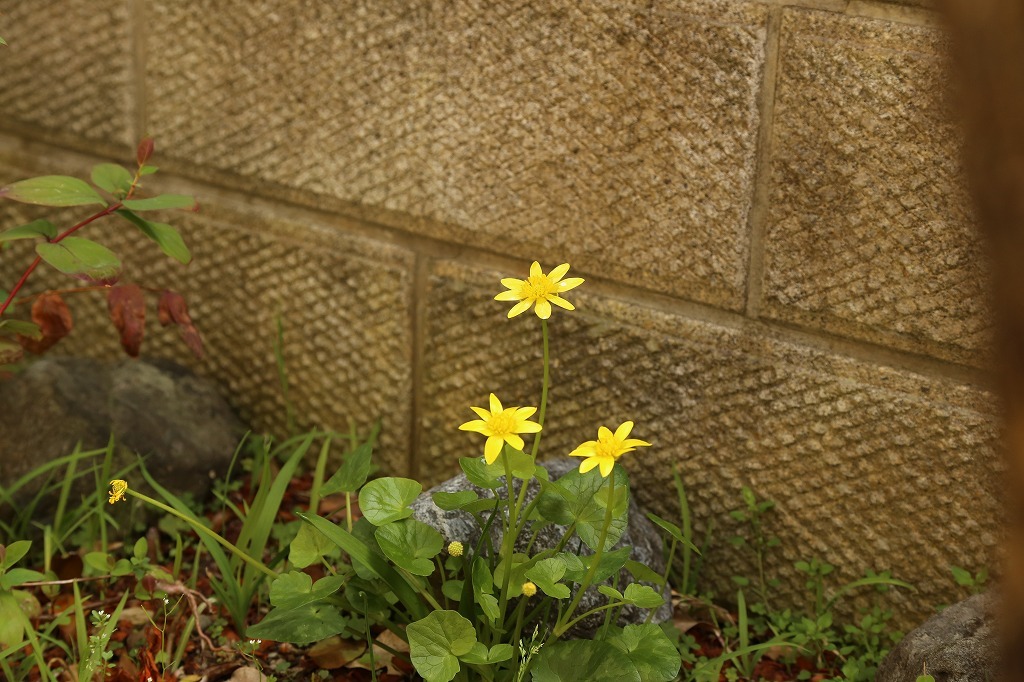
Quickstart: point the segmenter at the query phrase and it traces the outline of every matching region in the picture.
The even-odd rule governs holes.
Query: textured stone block
[[[713,546],[702,565],[720,595],[732,595],[731,575],[756,575],[749,556],[726,542],[738,529],[726,512],[742,506],[739,493],[744,484],[779,504],[767,530],[782,537],[782,546],[769,565],[784,578],[783,598],[803,602],[802,581],[791,564],[817,555],[839,566],[837,581],[862,577],[864,569],[888,570],[918,586],[918,594],[897,596],[903,625],[921,621],[933,604],[954,601],[957,589],[946,567],[958,561],[984,563],[998,540],[996,428],[990,396],[965,386],[863,363],[730,329],[640,308],[586,293],[586,284],[569,297],[580,308],[574,313],[556,312],[551,319],[552,390],[541,456],[560,456],[596,434],[597,427],[635,420],[634,436],[654,444],[623,459],[641,504],[669,518],[679,518],[669,472],[680,465],[700,532],[714,522]],[[428,286],[420,468],[428,483],[443,480],[457,470],[457,457],[482,454],[482,436],[456,430],[493,391],[508,405],[537,405],[540,392],[540,323],[532,313],[506,321],[507,305],[491,300],[504,273],[478,272],[440,261],[434,268]]]
[[[749,250],[746,223],[752,184],[758,116],[755,98],[760,87],[768,9],[756,4],[723,0],[673,3],[670,8],[649,9],[649,3],[576,2],[410,3],[404,1],[319,3],[297,13],[283,0],[182,3],[158,0],[146,11],[161,30],[147,33],[148,66],[146,79],[151,130],[191,173],[228,177],[266,192],[273,186],[302,202],[322,202],[406,229],[527,258],[543,250],[607,278],[736,309],[742,308]]]
[[[120,0],[0,0],[0,33],[9,44],[0,54],[0,96],[4,109],[0,127],[18,131],[77,146],[86,141],[92,146],[104,149],[133,144],[132,119],[134,115],[132,45],[129,2]]]
[[[347,432],[350,421],[364,430],[378,418],[384,421],[378,460],[389,470],[403,472],[407,468],[411,398],[411,278],[414,256],[403,249],[341,234],[331,227],[258,213],[201,195],[202,211],[199,215],[168,211],[160,216],[180,228],[193,254],[193,262],[185,267],[163,255],[156,246],[125,222],[106,219],[82,232],[113,249],[126,263],[124,279],[153,288],[142,356],[173,358],[218,381],[244,420],[257,432],[287,433],[286,414],[273,351],[277,315],[283,316],[284,351],[291,397],[300,428],[325,427]],[[122,356],[116,333],[107,316],[105,296],[98,292],[66,296],[75,314],[76,329],[51,352],[112,358]],[[173,328],[161,329],[156,317],[156,293],[167,287],[183,294],[206,345],[206,359],[194,360]],[[23,249],[6,252],[0,262],[0,281],[9,286],[32,257]],[[30,282],[32,291],[77,286],[80,282],[43,268]],[[41,209],[0,202],[4,227],[38,216]],[[11,175],[0,169],[0,183],[26,174],[20,168]],[[159,175],[148,185],[160,187]]]
[[[786,10],[782,28],[766,238],[763,313],[777,319],[968,364],[983,363],[990,323],[986,302],[986,271],[960,166],[957,131],[941,98],[946,84],[940,36],[935,30],[809,11]]]

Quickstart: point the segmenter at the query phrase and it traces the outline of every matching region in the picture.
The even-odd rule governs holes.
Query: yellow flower
[[[449,555],[454,557],[458,557],[462,556],[464,551],[464,547],[462,543],[458,541],[452,541],[448,546],[447,551]]]
[[[598,431],[598,440],[584,442],[568,455],[587,458],[581,463],[579,471],[584,474],[596,467],[600,468],[601,477],[607,477],[611,472],[617,459],[622,455],[633,450],[637,447],[651,445],[643,440],[627,438],[634,425],[633,421],[626,421],[618,427],[614,433],[604,426],[600,427]]]
[[[126,481],[118,479],[110,481],[112,489],[109,494],[109,503],[112,504],[125,499],[125,495],[128,489],[128,485]]]
[[[518,434],[525,433],[535,433],[541,431],[541,424],[526,420],[536,412],[535,407],[516,407],[504,408],[496,396],[490,393],[490,411],[476,407],[470,407],[480,418],[465,423],[459,426],[459,430],[472,431],[487,436],[484,454],[486,464],[492,464],[499,456],[504,442],[517,449],[522,450],[525,442]]]
[[[495,295],[495,300],[504,301],[518,301],[507,314],[510,319],[534,306],[538,317],[545,320],[550,317],[553,304],[568,310],[575,310],[574,306],[560,295],[582,284],[584,280],[578,277],[562,279],[570,267],[567,263],[559,265],[548,274],[544,274],[539,263],[535,261],[531,264],[529,279],[503,278],[500,283],[509,290]]]
[[[532,582],[529,581],[522,584],[522,592],[524,596],[529,597],[534,596],[537,592],[537,586]]]

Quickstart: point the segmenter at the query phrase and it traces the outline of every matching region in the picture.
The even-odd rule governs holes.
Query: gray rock
[[[212,382],[168,361],[148,362],[128,359],[111,365],[90,359],[46,357],[32,364],[23,372],[0,383],[0,485],[7,487],[22,475],[51,460],[71,453],[80,441],[83,450],[99,449],[107,445],[112,433],[119,450],[146,456],[146,466],[163,485],[175,493],[207,494],[213,477],[224,473],[245,429]],[[130,484],[141,488],[140,476]],[[127,454],[118,461],[129,461]]]
[[[431,495],[436,492],[455,492],[472,489],[482,497],[507,496],[507,490],[504,486],[494,491],[482,489],[469,482],[463,473],[421,494],[412,506],[415,518],[435,528],[448,540],[459,540],[468,547],[475,546],[480,537],[480,529],[471,514],[460,511],[443,511],[434,504]],[[633,548],[631,559],[647,566],[658,573],[664,574],[665,564],[660,532],[639,511],[631,495],[627,528],[613,549],[628,545]],[[533,555],[556,546],[568,530],[565,526],[549,525],[541,529],[529,553]],[[541,462],[553,481],[580,465],[579,461],[563,458]],[[591,636],[603,622],[603,612],[584,620],[568,633],[572,636]],[[649,611],[629,606],[621,610],[619,625],[643,623]],[[585,594],[578,608],[577,614],[605,603],[607,599],[593,587]],[[671,618],[670,587],[666,586],[663,593],[667,603],[657,610],[651,622],[660,623]],[[526,552],[531,533],[529,526],[517,540],[516,552]],[[500,522],[496,520],[491,529],[491,542],[496,549],[501,543]],[[565,549],[575,552],[579,546],[582,556],[594,553],[575,538]],[[526,505],[536,497],[541,486],[535,481],[531,481],[526,494]],[[620,574],[617,588],[621,591],[634,579],[624,568]],[[517,493],[522,482],[515,480],[514,489]]]
[[[983,682],[997,679],[997,654],[998,646],[995,622],[998,603],[995,593],[978,594],[945,609],[908,634],[890,653],[880,666],[876,675],[876,682],[914,682],[927,664],[927,671],[938,682]]]

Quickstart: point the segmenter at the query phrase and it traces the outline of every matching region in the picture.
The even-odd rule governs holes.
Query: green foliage
[[[16,181],[0,189],[0,198],[47,207],[75,207],[98,206],[99,210],[63,230],[44,218],[0,232],[0,249],[15,241],[34,240],[38,259],[29,264],[12,288],[0,295],[0,318],[10,313],[12,306],[25,302],[15,299],[40,262],[70,276],[93,283],[91,287],[76,286],[72,291],[99,290],[119,277],[123,265],[117,255],[105,246],[78,234],[82,228],[115,213],[130,222],[151,239],[170,257],[184,264],[190,263],[191,254],[177,230],[167,223],[146,221],[133,212],[174,209],[197,210],[193,197],[169,194],[140,199],[136,195],[142,177],[157,171],[146,163],[153,151],[152,139],[144,139],[136,150],[138,166],[134,173],[117,164],[103,163],[95,166],[90,175],[92,183],[70,176],[49,175]],[[70,332],[73,324],[70,312],[57,291],[35,296],[32,312],[34,331],[26,333],[25,326],[0,325],[0,368],[10,370],[22,356],[22,345],[33,353],[43,353]],[[119,333],[126,352],[133,357],[138,355],[144,324],[144,300],[135,285],[127,285],[137,296],[124,297],[125,286],[107,289],[111,319]],[[184,308],[183,300],[172,310],[161,310],[162,322],[164,315],[187,331],[186,341],[196,354],[201,353],[201,341]],[[25,343],[26,337],[35,343]]]

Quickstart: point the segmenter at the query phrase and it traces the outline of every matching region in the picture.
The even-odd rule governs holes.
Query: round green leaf
[[[411,660],[418,673],[428,682],[450,682],[460,670],[458,657],[469,654],[477,642],[475,629],[472,623],[455,611],[448,610],[432,611],[428,616],[409,625],[407,629]]]
[[[590,640],[573,640],[557,642],[544,647],[532,667],[532,682],[578,682],[582,680],[589,682],[646,682],[641,676],[633,662],[621,650],[610,646],[605,642]],[[676,651],[676,661],[679,665],[679,655]]]
[[[422,491],[422,485],[416,481],[410,479],[393,477],[387,477],[368,482],[359,492],[359,501],[360,509],[366,519],[376,526],[381,526],[391,522],[411,516],[412,510],[409,506]]]
[[[647,609],[660,608],[665,602],[664,597],[655,590],[649,586],[643,585],[636,583],[631,583],[625,589],[623,597],[627,601],[632,603],[641,608]]]
[[[477,500],[478,496],[476,492],[469,490],[454,492],[436,492],[432,494],[432,500],[437,507],[445,511],[450,511],[460,509],[466,505]]]
[[[248,628],[246,637],[300,643],[318,641],[343,632],[348,624],[348,620],[340,614],[337,606],[323,603],[311,603],[295,608],[278,608],[271,610],[261,622]]]
[[[272,581],[270,589],[270,601],[272,605],[286,609],[291,609],[324,599],[340,589],[345,581],[345,577],[340,575],[327,576],[319,580],[314,584],[310,576],[299,571],[290,571],[281,575]]]
[[[525,572],[525,577],[536,584],[546,595],[558,599],[567,599],[571,595],[568,586],[559,583],[566,571],[566,565],[560,557],[552,557],[541,561]]]
[[[424,523],[411,519],[404,519],[378,527],[374,534],[381,549],[388,558],[398,566],[416,575],[429,576],[436,566],[432,560],[444,547],[444,539],[436,530]]]
[[[632,662],[639,674],[641,682],[668,682],[676,679],[682,664],[678,651],[659,626],[653,624],[627,625],[623,631],[608,638],[607,643],[622,652]],[[629,594],[629,587],[625,593]]]
[[[336,546],[333,542],[309,524],[302,524],[295,538],[289,546],[289,561],[298,568],[304,568],[314,563],[335,550]]]

